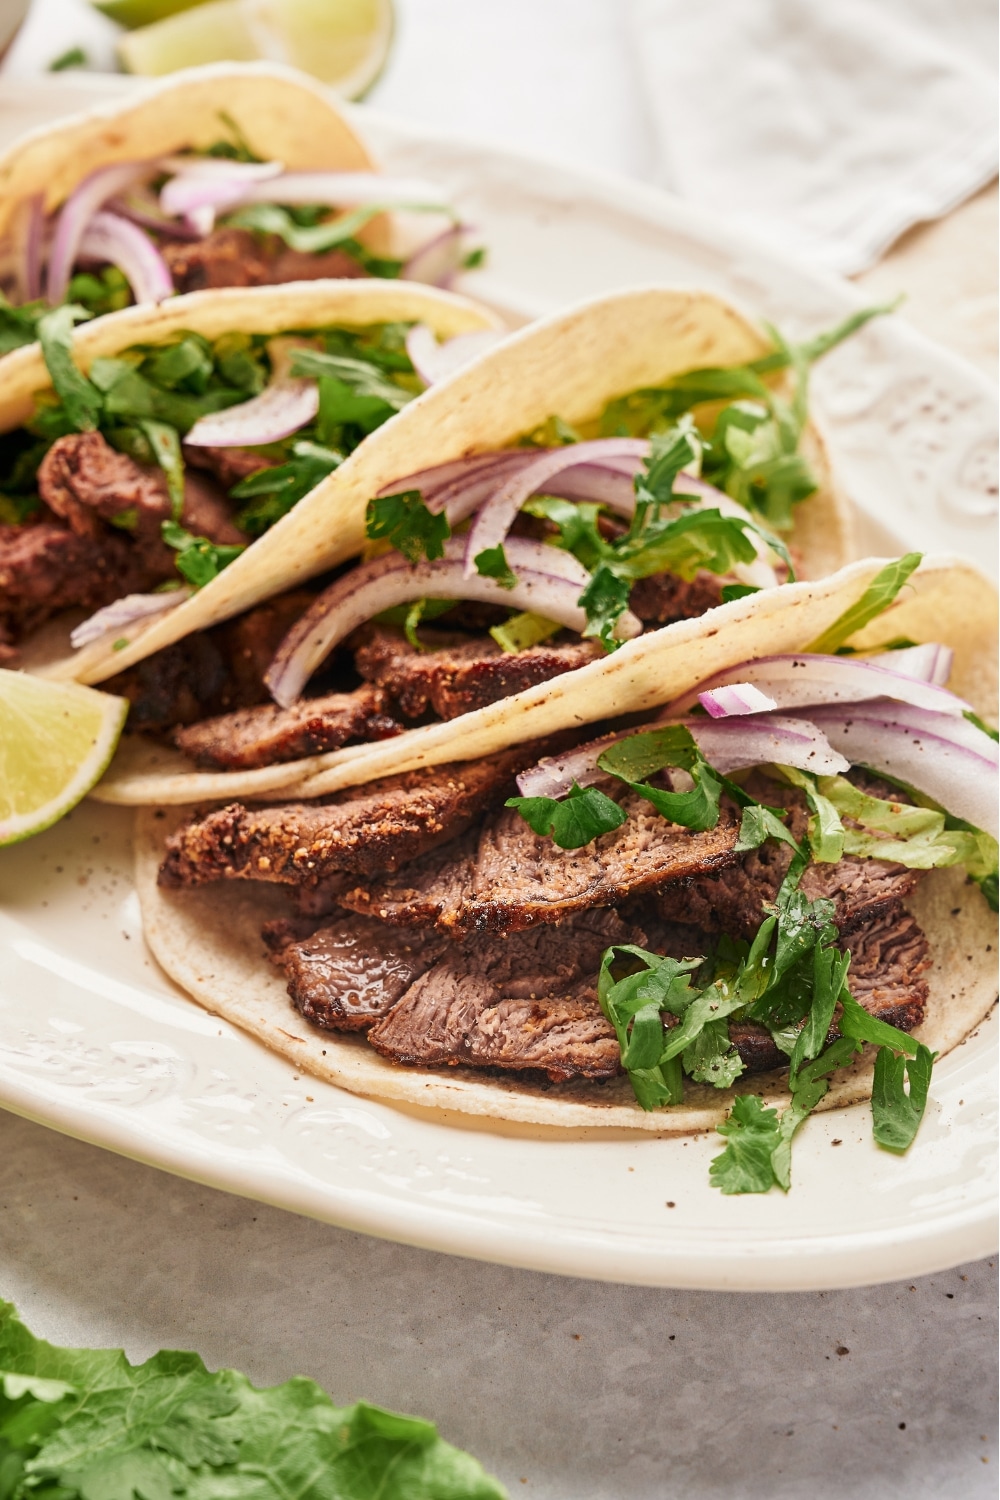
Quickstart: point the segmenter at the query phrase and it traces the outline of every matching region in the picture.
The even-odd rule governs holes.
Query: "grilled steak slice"
[[[350,741],[368,741],[386,738],[400,732],[402,727],[384,712],[387,697],[382,691],[367,684],[351,693],[336,693],[300,702],[285,710],[272,703],[246,708],[180,729],[173,736],[175,746],[193,758],[199,766],[226,769],[244,769],[293,760],[338,748]]]
[[[473,639],[458,634],[427,630],[422,637],[428,648],[425,652],[414,649],[399,632],[378,625],[365,630],[363,642],[355,652],[355,666],[362,677],[385,689],[397,701],[404,716],[417,719],[430,707],[440,718],[449,719],[497,701],[590,662],[602,653],[599,646],[589,640],[558,646],[540,646],[517,653],[503,652],[489,636]]]
[[[523,751],[495,755],[471,764],[454,764],[406,773],[348,790],[327,803],[298,803],[256,809],[235,804],[189,821],[168,840],[166,858],[160,870],[160,884],[171,886],[199,884],[218,879],[244,878],[315,887],[343,870],[363,875],[394,869],[440,841],[455,837],[477,816],[509,794],[517,769],[525,763]]]
[[[847,937],[842,937],[838,946],[852,954],[847,984],[853,997],[873,1016],[903,1031],[912,1031],[923,1020],[929,989],[924,975],[931,963],[928,941],[912,915],[898,906],[885,911]],[[787,1066],[787,1060],[764,1027],[751,1022],[731,1023],[729,1033],[749,1072]],[[827,1042],[835,1040],[839,1034],[835,1023],[828,1035]]]
[[[515,810],[503,810],[484,827],[473,855],[468,843],[456,846],[451,860],[438,851],[392,878],[355,888],[340,899],[346,907],[392,923],[412,925],[434,920],[442,929],[457,931],[509,931],[554,921],[590,907],[612,905],[629,895],[730,863],[738,834],[738,819],[725,808],[716,829],[697,834],[666,822],[640,797],[627,792],[621,803],[629,815],[626,823],[580,850],[560,850],[550,839],[534,834]]]
[[[374,921],[344,916],[304,936],[295,929],[307,920],[270,924],[263,934],[274,960],[288,977],[288,994],[305,1019],[326,1030],[366,1030],[389,1011],[416,980],[440,958],[449,941],[437,933],[393,931]]]
[[[265,468],[274,466],[277,460],[261,455],[258,450],[243,448],[217,448],[184,445],[184,458],[192,465],[210,472],[227,492],[237,485],[241,480]]]
[[[613,911],[596,911],[577,915],[560,924],[507,935],[471,939],[450,948],[369,1032],[369,1042],[383,1055],[402,1063],[540,1070],[555,1082],[578,1076],[594,1079],[612,1078],[620,1069],[620,1055],[616,1036],[597,1003],[596,984],[602,953],[612,943],[644,942],[642,930],[628,927]]]
[[[165,578],[174,573],[174,554],[161,541],[161,526],[172,514],[164,471],[144,468],[128,456],[115,450],[98,431],[67,434],[51,445],[38,470],[38,493],[53,512],[63,518],[77,535],[97,538],[104,532],[106,523],[114,523],[140,548],[149,571]],[[193,533],[219,543],[238,544],[246,540],[230,521],[225,501],[208,479],[188,474],[185,483],[185,500],[181,523]]]
[[[789,846],[768,841],[724,869],[661,888],[654,898],[656,911],[664,920],[690,924],[705,931],[752,939],[765,915],[764,904],[774,901],[792,858]],[[845,934],[884,910],[894,907],[912,891],[923,873],[894,863],[847,855],[835,863],[811,863],[804,873],[799,887],[810,901],[825,898],[835,901],[834,924]],[[806,832],[807,812],[796,790],[768,781],[766,787],[756,786],[757,794],[773,804],[789,808],[788,827],[797,839]],[[880,796],[886,789],[870,779],[854,778]]]
[[[326,278],[363,277],[368,273],[342,249],[315,254],[292,251],[276,235],[256,236],[249,230],[233,227],[220,227],[200,241],[168,243],[161,248],[178,292],[233,286],[245,287]]]
[[[35,521],[22,525],[0,526],[0,629],[9,640],[16,641],[62,609],[73,607],[94,609],[147,586],[147,577],[127,536],[107,530],[100,537],[81,536],[64,525],[48,521]]]
[[[722,602],[722,588],[728,580],[701,570],[692,581],[686,581],[671,573],[661,573],[637,580],[633,586],[629,600],[629,608],[648,626],[661,626],[678,620],[699,617]]]
[[[313,598],[305,591],[296,591],[278,597],[212,629],[187,636],[106,682],[106,690],[129,698],[131,705],[128,723],[130,730],[156,733],[235,709],[266,702],[269,697],[262,678],[283,636]]]

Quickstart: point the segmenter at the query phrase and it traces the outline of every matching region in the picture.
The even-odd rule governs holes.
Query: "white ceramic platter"
[[[206,1183],[374,1234],[484,1259],[618,1281],[707,1288],[781,1290],[835,1287],[914,1276],[990,1253],[995,1247],[996,1064],[991,1022],[939,1066],[919,1142],[903,1160],[872,1147],[868,1111],[859,1107],[810,1120],[796,1143],[792,1193],[726,1199],[708,1187],[708,1162],[721,1145],[718,1137],[679,1138],[550,1132],[473,1123],[456,1116],[395,1108],[357,1098],[303,1075],[238,1031],[201,1011],[162,976],[145,949],[130,875],[128,814],[90,804],[41,837],[0,854],[0,1104],[80,1138]],[[365,113],[361,122],[389,168],[442,180],[491,246],[490,270],[477,280],[480,293],[521,318],[612,287],[653,281],[700,283],[723,291],[796,336],[834,321],[859,302],[852,288],[732,236],[725,227],[642,188],[440,138]],[[873,544],[964,550],[983,566],[996,560],[995,399],[977,373],[894,319],[872,326],[817,370],[814,400]],[[0,144],[27,126],[83,106],[125,82],[79,78],[4,85],[0,91]]]

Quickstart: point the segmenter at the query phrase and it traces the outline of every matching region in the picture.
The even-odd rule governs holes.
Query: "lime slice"
[[[182,68],[215,61],[265,59],[298,67],[332,86],[342,96],[356,100],[369,90],[381,72],[391,47],[394,24],[392,0],[210,0],[124,35],[118,42],[118,54],[127,71],[155,77]]]
[[[129,29],[147,25],[206,2],[206,0],[91,0],[96,8],[113,21]]]
[[[119,739],[129,706],[127,700],[72,683],[60,683],[9,670],[0,670],[0,845],[16,842],[49,827],[80,801],[106,770]]]

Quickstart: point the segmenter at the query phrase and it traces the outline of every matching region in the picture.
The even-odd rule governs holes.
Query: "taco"
[[[424,389],[404,347],[409,327],[432,325],[444,338],[496,335],[493,316],[454,295],[407,283],[326,282],[192,294],[155,308],[137,307],[96,320],[73,332],[70,308],[56,309],[41,324],[42,343],[15,350],[0,365],[0,651],[25,663],[67,676],[101,678],[143,655],[142,631],[158,620],[172,640],[241,608],[240,577],[261,596],[274,592],[282,578],[282,547],[271,527],[301,498],[321,485],[321,494],[303,501],[310,525],[338,548],[335,471],[345,458]],[[65,611],[76,612],[78,650],[69,652]]]
[[[126,98],[28,133],[0,156],[0,287],[7,304],[0,312],[0,353],[33,340],[38,319],[46,308],[68,302],[101,314],[187,292],[222,287],[268,285],[335,277],[399,277],[445,285],[471,252],[441,190],[426,183],[384,176],[327,91],[302,74],[271,64],[225,64],[186,70]],[[386,211],[395,208],[419,213],[420,241],[402,256]]]
[[[399,735],[397,754],[432,720],[450,742],[453,722],[489,704],[511,717],[524,689],[572,677],[627,638],[707,613],[727,598],[834,571],[852,555],[852,513],[829,475],[819,437],[806,418],[807,363],[860,324],[865,313],[808,345],[791,348],[707,293],[645,288],[604,297],[516,333],[429,391],[347,460],[316,494],[283,519],[269,538],[294,620],[267,666],[257,702],[174,720],[174,750],[132,738],[96,794],[110,801],[164,803],[262,794],[379,752],[373,741]],[[220,581],[245,603],[265,597],[264,578],[252,552],[236,561]],[[160,697],[161,652],[142,666],[149,688],[109,681],[133,699],[133,722],[153,722],[139,698]],[[406,342],[419,371],[449,348],[416,328]],[[143,656],[177,639],[167,615],[137,642]],[[364,549],[360,563],[331,577],[328,570]],[[330,502],[325,531],[313,523],[320,502]],[[123,666],[137,658],[126,645]]]
[[[306,789],[323,800],[218,806],[181,817],[144,810],[137,826],[137,883],[146,939],[162,967],[195,999],[315,1075],[369,1096],[537,1125],[687,1131],[713,1127],[765,1149],[754,1174],[737,1142],[714,1174],[724,1192],[787,1185],[790,1135],[810,1112],[874,1096],[875,1140],[904,1150],[923,1113],[931,1064],[972,1031],[996,999],[997,742],[975,711],[995,702],[995,594],[969,565],[913,558],[857,563],[818,583],[797,583],[720,605],[708,621],[690,620],[630,642],[605,661],[520,696],[513,730],[490,708],[468,716],[447,742],[423,730],[424,754],[399,758],[397,741],[375,751],[361,778],[317,777]]]

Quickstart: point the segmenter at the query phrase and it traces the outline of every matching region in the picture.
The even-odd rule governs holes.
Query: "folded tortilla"
[[[231,120],[255,154],[266,160],[280,160],[288,170],[366,171],[379,170],[364,143],[334,102],[331,92],[301,73],[272,63],[221,63],[185,70],[150,84],[124,97],[25,133],[0,156],[0,241],[12,228],[22,202],[44,192],[46,213],[55,210],[92,171],[113,164],[155,158],[190,149],[204,149],[232,135]]]
[[[746,363],[771,348],[764,334],[727,302],[704,291],[646,287],[603,296],[524,328],[425,393],[377,431],[333,473],[207,587],[177,611],[154,622],[124,650],[104,655],[78,672],[82,681],[97,682],[196,629],[231,616],[282,589],[289,589],[361,551],[365,541],[365,509],[370,498],[405,475],[470,454],[508,447],[555,413],[574,426],[595,419],[611,399],[699,367]],[[174,802],[209,796],[246,796],[302,781],[307,773],[371,755],[379,765],[380,746],[364,745],[306,762],[210,779],[190,771],[190,763],[154,745],[128,743],[97,794],[108,800]],[[856,555],[852,509],[831,475],[820,434],[810,426],[802,445],[820,484],[817,493],[795,507],[795,527],[790,539],[803,578],[814,579],[833,573]],[[522,705],[546,696],[560,702],[576,680],[617,682],[623,664],[647,659],[655,633],[647,633],[614,657],[484,711],[491,718],[517,718]],[[406,758],[432,731],[416,730],[393,740],[394,756]],[[445,741],[461,731],[451,723],[431,727]],[[3,412],[0,364],[0,422]]]
[[[684,1105],[647,1113],[635,1103],[627,1077],[604,1083],[531,1084],[457,1067],[435,1069],[403,1067],[379,1057],[363,1038],[313,1028],[293,1009],[282,977],[266,959],[259,931],[266,920],[286,914],[280,889],[233,881],[183,890],[162,890],[156,880],[166,837],[178,820],[159,809],[139,813],[136,832],[136,880],[146,939],[164,971],[201,1005],[245,1030],[302,1069],[356,1093],[401,1103],[542,1126],[635,1128],[662,1134],[707,1129],[724,1119],[735,1094],[751,1089],[773,1104],[787,1101],[787,1072],[745,1076],[729,1091],[687,1083]],[[798,584],[736,601],[712,612],[711,620],[685,621],[628,644],[608,659],[459,720],[420,731],[422,752],[401,755],[398,739],[372,749],[315,774],[304,789],[315,796],[416,766],[476,758],[551,731],[606,715],[649,711],[724,667],[755,656],[805,649],[864,589],[881,564],[867,560],[821,582]],[[906,903],[928,937],[933,960],[926,1017],[913,1036],[943,1055],[966,1038],[996,1002],[996,917],[961,868],[930,871]],[[970,566],[942,558],[921,565],[903,599],[853,640],[869,649],[900,634],[950,645],[956,652],[952,686],[986,714],[994,713],[996,693],[996,595]],[[834,1076],[823,1110],[870,1097],[873,1063],[867,1054]],[[285,786],[282,800],[299,795],[301,789]]]

